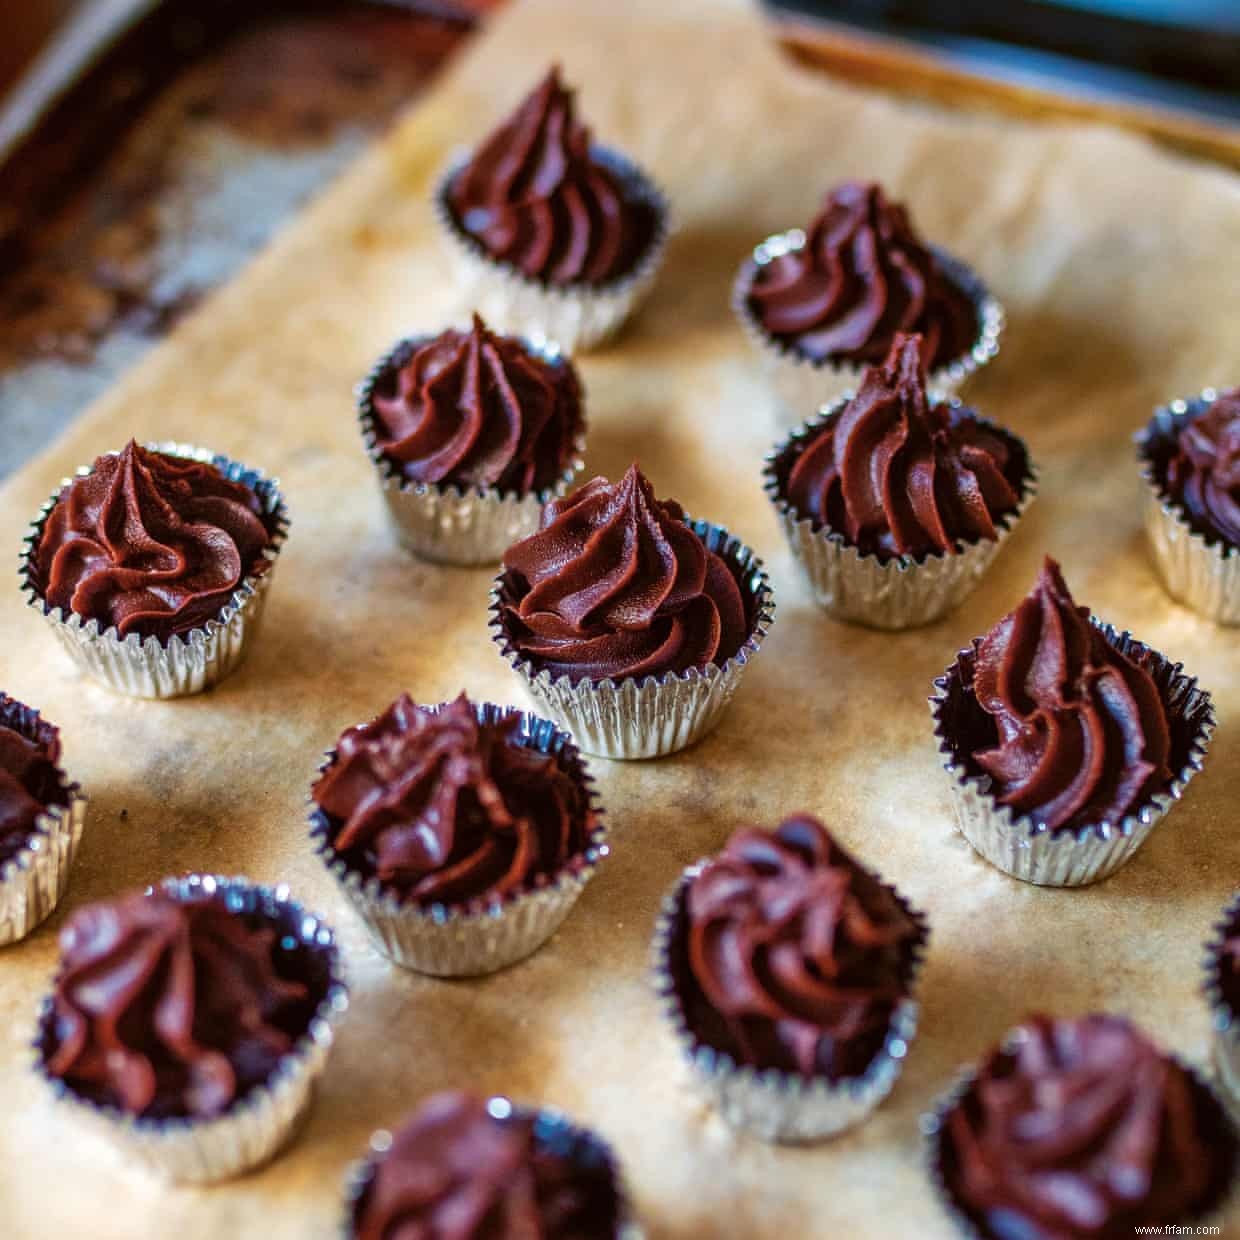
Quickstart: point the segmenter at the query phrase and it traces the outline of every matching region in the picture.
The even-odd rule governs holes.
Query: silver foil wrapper
[[[919,1125],[922,1138],[923,1164],[938,1201],[964,1240],[992,1240],[991,1233],[982,1230],[967,1213],[950,1188],[944,1166],[944,1144],[949,1116],[968,1096],[976,1081],[976,1068],[970,1067],[961,1071],[956,1079],[921,1117]],[[1175,1221],[1181,1224],[1196,1224],[1202,1228],[1200,1235],[1223,1235],[1223,1212],[1236,1195],[1234,1187],[1230,1194],[1225,1194],[1222,1202],[1212,1203],[1207,1213]],[[1177,1056],[1171,1058],[1188,1073],[1197,1088],[1222,1102],[1201,1073]],[[1012,1030],[1005,1039],[1005,1044],[1019,1036],[1019,1030]],[[1187,1228],[1179,1233],[1168,1230],[1166,1234],[1195,1234]],[[1171,1220],[1149,1220],[1153,1223],[1171,1224]]]
[[[1181,508],[1164,496],[1152,456],[1159,448],[1174,442],[1180,431],[1218,398],[1215,389],[1205,389],[1198,397],[1177,400],[1157,409],[1149,425],[1136,436],[1137,451],[1143,483],[1143,521],[1152,555],[1164,586],[1171,597],[1218,624],[1240,625],[1240,549],[1218,540],[1209,541],[1191,528]]]
[[[785,428],[797,425],[817,409],[856,389],[865,366],[853,362],[813,361],[765,331],[749,304],[752,285],[759,270],[775,259],[802,249],[807,242],[804,230],[794,229],[765,238],[741,265],[733,285],[732,308],[763,365],[780,406],[779,421]],[[979,334],[968,352],[929,373],[930,387],[950,395],[960,389],[968,378],[998,355],[1005,319],[1003,307],[972,268],[939,248],[930,247],[948,278],[974,302]]]
[[[450,185],[469,159],[468,152],[456,153],[440,176],[432,196],[436,217],[455,264],[457,282],[471,304],[494,328],[555,342],[568,353],[583,352],[605,341],[617,331],[652,287],[672,230],[671,213],[666,197],[644,172],[624,156],[608,148],[594,146],[591,155],[607,165],[625,183],[632,197],[649,203],[658,215],[653,238],[630,272],[598,285],[580,283],[557,285],[530,278],[510,264],[492,258],[479,242],[458,224],[449,202]]]
[[[520,711],[519,737],[524,743],[545,753],[558,755],[564,766],[585,788],[595,823],[584,851],[568,861],[554,877],[494,903],[464,907],[438,905],[424,906],[400,899],[373,877],[366,877],[349,867],[331,845],[331,823],[311,800],[311,838],[317,852],[368,929],[375,946],[394,963],[417,972],[442,977],[466,977],[490,974],[523,960],[545,943],[561,926],[611,847],[593,779],[568,735],[545,719]],[[514,708],[483,703],[474,705],[479,721],[490,723],[514,712]],[[330,750],[320,768],[320,773],[332,763],[336,754]]]
[[[895,1007],[884,1045],[863,1075],[834,1082],[774,1069],[762,1070],[736,1064],[732,1057],[701,1042],[689,1027],[679,990],[675,960],[678,942],[682,934],[687,887],[707,863],[702,860],[684,871],[663,902],[656,923],[651,956],[652,984],[687,1064],[693,1086],[733,1128],[745,1130],[773,1143],[802,1144],[824,1140],[858,1124],[884,1100],[898,1079],[917,1030],[918,1004],[910,996]],[[919,928],[908,991],[913,994],[928,937],[928,928],[924,916],[910,907],[893,887],[887,887]]]
[[[537,1137],[570,1157],[580,1157],[594,1167],[602,1160],[610,1168],[617,1197],[617,1226],[611,1240],[645,1240],[645,1232],[635,1216],[627,1186],[620,1165],[609,1145],[596,1134],[575,1124],[559,1111],[551,1108],[531,1108],[515,1104],[506,1097],[496,1096],[487,1100],[487,1108],[496,1119],[502,1122],[512,1118],[535,1117]],[[340,1230],[341,1240],[355,1240],[357,1213],[379,1165],[391,1148],[395,1136],[389,1129],[379,1129],[370,1137],[368,1154],[355,1162],[346,1173],[343,1196],[344,1202]]]
[[[1210,1013],[1213,1036],[1212,1057],[1220,1092],[1234,1121],[1240,1124],[1240,1015],[1227,1000],[1222,983],[1222,972],[1228,936],[1236,933],[1235,928],[1240,920],[1240,892],[1228,903],[1205,948],[1203,989]]]
[[[1038,494],[1038,474],[1021,439],[979,415],[978,420],[1018,446],[1025,455],[1026,467],[1017,508],[996,523],[997,538],[959,543],[956,553],[928,555],[919,560],[905,555],[884,560],[858,551],[839,532],[814,527],[812,520],[800,517],[782,495],[781,477],[808,440],[847,404],[848,395],[836,399],[791,433],[764,460],[763,487],[775,509],[785,539],[809,581],[816,603],[837,619],[883,630],[902,630],[929,624],[956,608],[975,589]],[[954,407],[963,407],[956,398],[947,398]],[[936,392],[930,395],[934,401],[946,399]]]
[[[76,784],[63,784],[69,804],[49,807],[37,817],[35,832],[20,852],[0,867],[0,947],[16,942],[27,936],[54,911],[68,885],[70,872],[85,825],[87,798]]]
[[[1184,794],[1189,783],[1202,768],[1216,723],[1211,696],[1177,665],[1130,636],[1095,618],[1093,623],[1116,650],[1143,663],[1159,691],[1170,727],[1174,776],[1167,787],[1117,824],[1091,824],[1052,832],[1029,815],[1021,815],[996,800],[990,777],[970,766],[969,756],[957,749],[958,724],[973,701],[968,688],[981,639],[977,639],[936,682],[930,702],[935,739],[951,788],[958,829],[982,857],[1014,878],[1037,885],[1070,887],[1086,885],[1108,877],[1129,861],[1160,822]]]
[[[45,525],[62,492],[74,479],[66,477],[42,508],[25,536],[19,566],[20,583],[28,604],[43,616],[67,653],[86,675],[115,692],[137,698],[166,699],[195,694],[222,680],[240,664],[256,634],[290,522],[276,481],[208,449],[172,442],[147,443],[146,448],[215,465],[228,478],[250,487],[259,497],[272,528],[272,543],[263,551],[269,565],[264,573],[245,578],[216,618],[182,636],[176,634],[163,644],[155,637],[142,638],[133,633],[122,639],[114,626],[102,631],[97,620],[85,621],[76,614],[47,606],[32,578],[33,558]],[[75,477],[87,476],[92,469],[83,466]]]
[[[510,640],[501,615],[509,596],[506,574],[501,573],[491,590],[490,631],[503,659],[520,675],[528,692],[550,716],[571,733],[578,746],[588,754],[614,759],[641,759],[665,756],[694,744],[716,727],[774,619],[774,601],[767,574],[755,554],[721,527],[687,517],[686,522],[709,547],[733,567],[748,594],[754,620],[752,631],[737,653],[721,664],[655,677],[573,682],[568,676],[554,677],[523,657]]]
[[[392,527],[400,543],[414,554],[434,562],[464,566],[498,563],[508,547],[538,530],[543,503],[566,492],[584,465],[585,430],[574,440],[571,462],[552,487],[524,494],[492,488],[466,488],[453,484],[420,483],[407,479],[378,446],[374,404],[375,389],[385,376],[402,367],[415,350],[432,338],[427,336],[403,339],[380,360],[357,389],[359,425],[365,449],[375,469]],[[572,365],[554,344],[525,340],[526,347],[553,364]]]
[[[335,1025],[348,1008],[347,991],[341,976],[338,953],[331,929],[291,899],[285,886],[261,887],[240,878],[193,875],[162,881],[161,889],[181,899],[203,892],[220,894],[236,912],[255,912],[270,918],[306,946],[325,954],[330,972],[328,989],[309,1026],[266,1084],[252,1090],[214,1119],[143,1119],[80,1097],[46,1070],[44,1036],[52,1016],[51,997],[44,1000],[34,1047],[36,1068],[67,1117],[111,1142],[124,1155],[163,1179],[187,1183],[209,1183],[232,1178],[270,1160],[291,1138],[312,1100],[314,1087],[325,1067]]]

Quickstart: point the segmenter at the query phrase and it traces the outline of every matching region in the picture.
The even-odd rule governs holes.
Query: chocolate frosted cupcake
[[[58,729],[40,717],[38,712],[0,691],[0,947],[24,938],[55,909],[68,882],[69,872],[83,830],[87,800],[77,784],[69,783],[60,767],[61,747]]]
[[[830,1136],[859,1121],[880,1103],[895,1083],[916,1028],[917,1005],[911,996],[928,932],[924,918],[842,849],[816,819],[804,815],[787,818],[773,833],[753,828],[736,831],[718,858],[688,868],[663,904],[653,950],[654,982],[699,1086],[730,1123],[775,1141],[810,1141]]]
[[[371,1154],[353,1169],[346,1187],[345,1235],[351,1240],[393,1240],[402,1236],[450,1237],[454,1240],[501,1240],[517,1236],[553,1240],[640,1240],[642,1232],[633,1220],[617,1164],[608,1146],[594,1134],[576,1127],[555,1111],[522,1109],[499,1097],[483,1100],[464,1093],[446,1092],[429,1097],[395,1134],[380,1130],[371,1140]]]
[[[378,473],[391,520],[400,542],[417,554],[443,563],[472,564],[497,562],[508,545],[536,530],[542,503],[567,488],[580,468],[585,435],[581,386],[574,365],[554,347],[492,333],[476,314],[469,332],[450,329],[435,337],[416,337],[401,342],[379,362],[359,390],[359,416],[364,443]]]
[[[1157,410],[1148,427],[1136,438],[1145,487],[1144,524],[1155,561],[1168,592],[1176,599],[1220,624],[1240,624],[1240,388],[1218,393],[1209,388],[1195,399],[1175,401]]]
[[[866,368],[859,391],[828,406],[797,430],[767,457],[762,479],[792,551],[806,573],[818,603],[837,618],[885,629],[901,629],[929,623],[959,604],[976,586],[1036,494],[1036,474],[1022,440],[955,401],[940,400],[927,393],[922,337],[898,334],[884,363]]]
[[[788,415],[795,421],[856,386],[862,365],[882,363],[899,333],[919,333],[924,339],[925,360],[935,389],[949,392],[997,353],[1004,311],[969,267],[920,241],[903,206],[890,202],[878,184],[847,182],[832,189],[808,231],[797,229],[767,238],[740,267],[733,291],[733,308],[765,363]]]
[[[589,130],[576,119],[573,93],[563,86],[554,67],[510,117],[470,156],[454,161],[437,186],[435,201],[441,227],[458,262],[459,275],[473,302],[492,320],[508,330],[544,336],[570,351],[592,346],[617,329],[653,282],[668,232],[668,209],[662,196],[642,170],[617,152],[593,143]]]
[[[938,681],[931,704],[936,736],[953,791],[959,828],[976,850],[997,867],[1024,881],[1053,886],[1079,886],[1112,874],[1133,855],[1201,768],[1216,719],[1209,694],[1160,654],[1094,618],[1072,599],[1057,564],[1048,557],[1033,590],[1010,615],[974,643]]]
[[[571,740],[545,719],[489,704],[475,706],[462,695],[450,704],[424,708],[403,695],[375,720],[346,730],[329,756],[313,789],[312,835],[319,853],[366,924],[380,949],[399,965],[442,977],[490,973],[529,956],[559,928],[608,848],[592,782]]]
[[[982,1240],[1103,1240],[1140,1234],[1142,1228],[1187,1224],[1207,1218],[1220,1207],[1233,1181],[1237,1141],[1220,1104],[1202,1078],[1161,1051],[1128,1021],[1112,1015],[1089,1015],[1075,1020],[1032,1016],[964,1078],[923,1122],[933,1178],[944,1202],[966,1234]]]
[[[1206,947],[1204,988],[1211,1015],[1214,1034],[1213,1057],[1221,1090],[1234,1115],[1240,1118],[1240,894],[1229,902]]]
[[[61,932],[61,959],[51,995],[44,1003],[35,1044],[39,1069],[60,1100],[152,1170],[173,1180],[206,1182],[231,1177],[270,1158],[286,1140],[308,1104],[332,1039],[332,1023],[348,1006],[331,931],[289,899],[285,890],[252,886],[243,880],[193,876],[77,910]]]
[[[111,689],[136,697],[167,698],[196,693],[223,678],[241,662],[257,627],[289,521],[276,484],[218,454],[181,444],[141,446],[132,440],[121,452],[103,455],[72,479],[65,480],[30,528],[22,551],[21,576],[28,603],[39,610],[82,671]]]
[[[658,500],[635,464],[616,485],[598,477],[567,497],[546,504],[539,531],[508,549],[492,597],[492,633],[502,653],[545,709],[571,732],[585,751],[613,758],[641,758],[667,754],[691,744],[714,727],[731,698],[742,671],[759,646],[773,614],[770,590],[759,560],[722,528],[687,518],[678,503]]]

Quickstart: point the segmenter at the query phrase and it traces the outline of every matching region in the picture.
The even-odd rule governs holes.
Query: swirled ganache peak
[[[1087,824],[1116,823],[1136,810],[1168,782],[1171,743],[1167,715],[1154,680],[1140,662],[1119,652],[1089,620],[1089,609],[1075,605],[1056,562],[1048,557],[1032,592],[987,634],[978,648],[972,686],[978,704],[993,722],[995,742],[973,751],[973,759],[992,779],[997,800],[1053,830]]]
[[[1214,1206],[1229,1181],[1237,1145],[1217,1102],[1184,1070],[1124,1019],[1103,1014],[1072,1020],[1034,1016],[983,1061],[961,1100],[948,1112],[942,1137],[941,1170],[949,1194],[986,1236],[1001,1240],[1097,1240],[1132,1235],[1143,1226],[1183,1222]]]
[[[539,531],[508,549],[503,562],[512,588],[502,610],[503,621],[514,646],[538,667],[574,680],[655,676],[725,663],[745,643],[753,626],[752,605],[731,567],[687,524],[679,503],[658,500],[635,463],[617,484],[597,477],[570,495],[546,504]]]
[[[722,852],[691,880],[685,897],[687,993],[682,992],[687,1022],[699,1039],[743,1064],[835,1079],[862,1075],[884,1044],[896,1005],[908,995],[921,931],[892,891],[859,866],[816,819],[805,815],[788,818],[773,832],[753,828],[736,831]]]
[[[537,1116],[518,1112],[497,1117],[483,1100],[461,1093],[442,1093],[429,1098],[393,1137],[390,1148],[377,1160],[370,1180],[353,1206],[351,1225],[352,1240],[402,1240],[423,1237],[445,1240],[617,1240],[621,1204],[612,1164],[596,1152],[590,1157],[576,1157],[564,1144],[540,1140]]]
[[[523,743],[517,734],[521,717],[516,710],[494,722],[481,722],[465,695],[437,710],[418,705],[404,694],[374,721],[346,730],[311,794],[327,821],[329,845],[348,867],[371,876],[402,898],[424,905],[458,905],[503,898],[548,880],[585,851],[596,822],[582,779],[557,756]]]
[[[53,805],[66,805],[67,797],[57,765],[61,749],[58,729],[41,718],[37,712],[0,691],[0,866],[21,852],[36,830],[39,815]]]
[[[417,344],[404,363],[377,383],[373,401],[377,447],[410,481],[528,493],[550,487],[571,463],[582,424],[580,383],[570,360],[541,356],[515,337],[493,334],[475,314],[470,331],[449,330]]]
[[[749,291],[749,306],[766,332],[813,361],[878,362],[886,356],[897,332],[918,332],[925,337],[925,358],[932,371],[966,354],[978,335],[977,310],[969,296],[948,278],[934,254],[918,239],[904,206],[889,201],[879,184],[848,181],[831,190],[808,232],[804,246],[761,265]]]
[[[925,342],[919,335],[896,335],[883,365],[866,368],[858,392],[806,439],[787,468],[783,494],[798,515],[839,534],[860,551],[883,558],[953,553],[958,543],[997,539],[1000,520],[1018,508],[1029,467],[1023,445],[1015,438],[977,419],[969,410],[929,400],[924,364]]]
[[[452,179],[447,196],[457,223],[495,259],[511,264],[528,276],[555,285],[578,283],[600,284],[620,277],[632,270],[653,241],[658,224],[656,209],[646,196],[635,194],[627,178],[593,148],[589,130],[575,119],[573,94],[561,84],[558,68],[552,68],[519,108],[484,141],[464,167]]]
[[[1164,486],[1170,498],[1183,508],[1193,529],[1210,540],[1217,540],[1234,547],[1240,547],[1240,387],[1219,394],[1210,406],[1180,429],[1174,448],[1164,466]]]
[[[278,929],[230,910],[220,896],[204,894],[183,900],[160,891],[134,894],[78,909],[61,932],[61,964],[54,986],[44,1068],[83,1098],[141,1117],[208,1117],[220,1114],[252,1088],[264,1084],[309,1025],[319,998],[280,959]]]
[[[31,581],[47,605],[98,623],[104,631],[114,626],[123,639],[132,633],[165,641],[173,635],[183,635],[217,617],[247,577],[265,572],[270,562],[263,552],[273,541],[259,497],[252,488],[227,478],[214,464],[147,449],[132,441],[121,452],[98,457],[89,473],[68,483],[46,520],[33,556]]]

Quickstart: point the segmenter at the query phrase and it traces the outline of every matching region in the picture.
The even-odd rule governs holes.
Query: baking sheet
[[[618,1147],[653,1239],[948,1236],[920,1169],[917,1118],[956,1071],[1031,1009],[1127,1011],[1189,1058],[1204,1060],[1209,1030],[1198,990],[1200,945],[1235,881],[1239,685],[1235,637],[1170,604],[1156,583],[1141,540],[1130,436],[1157,400],[1239,378],[1240,189],[1234,176],[1181,162],[1113,133],[937,115],[840,87],[787,66],[743,3],[611,6],[603,0],[533,0],[506,13],[412,117],[56,444],[0,490],[0,544],[17,549],[23,524],[63,474],[132,435],[200,440],[282,477],[294,519],[262,636],[247,665],[211,695],[174,704],[127,702],[80,681],[12,587],[0,599],[0,684],[63,726],[67,766],[94,798],[68,908],[191,867],[284,881],[339,928],[354,996],[315,1108],[297,1144],[269,1168],[218,1189],[167,1189],[114,1160],[108,1148],[61,1125],[28,1070],[26,1046],[63,912],[31,939],[0,954],[0,1205],[8,1238],[327,1240],[335,1235],[340,1178],[374,1127],[393,1123],[429,1091],[451,1084],[559,1105],[597,1128]],[[646,765],[595,765],[614,831],[614,854],[555,940],[530,961],[494,978],[457,984],[402,974],[375,953],[306,844],[302,802],[321,750],[404,688],[431,702],[457,693],[520,703],[519,688],[486,639],[487,572],[419,565],[396,549],[351,418],[350,386],[394,336],[463,315],[432,234],[427,186],[446,153],[503,113],[554,56],[562,61],[597,132],[648,164],[670,189],[682,225],[649,306],[616,345],[582,363],[592,425],[588,465],[615,477],[636,455],[661,492],[730,527],[768,557],[779,606],[773,630],[718,733],[692,751]],[[1042,497],[983,587],[961,611],[926,631],[890,636],[836,625],[811,606],[760,491],[760,458],[774,437],[769,402],[726,301],[734,265],[761,235],[806,220],[825,185],[852,173],[878,176],[912,205],[923,231],[980,267],[1007,303],[1012,321],[1003,354],[972,391],[979,408],[1025,435],[1044,470]],[[645,980],[649,933],[659,899],[683,865],[719,847],[734,827],[810,809],[930,915],[922,1030],[893,1097],[857,1132],[812,1150],[777,1150],[732,1134],[691,1096]],[[1024,593],[1045,550],[1058,555],[1079,598],[1183,662],[1216,692],[1221,724],[1205,773],[1135,861],[1099,888],[1060,893],[1021,886],[977,860],[953,830],[924,703],[934,674]]]

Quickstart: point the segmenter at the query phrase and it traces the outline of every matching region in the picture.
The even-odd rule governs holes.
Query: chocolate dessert
[[[69,803],[69,795],[58,767],[61,751],[58,729],[41,718],[36,711],[0,691],[0,869],[25,849],[38,829],[36,820],[51,806],[66,807]]]

